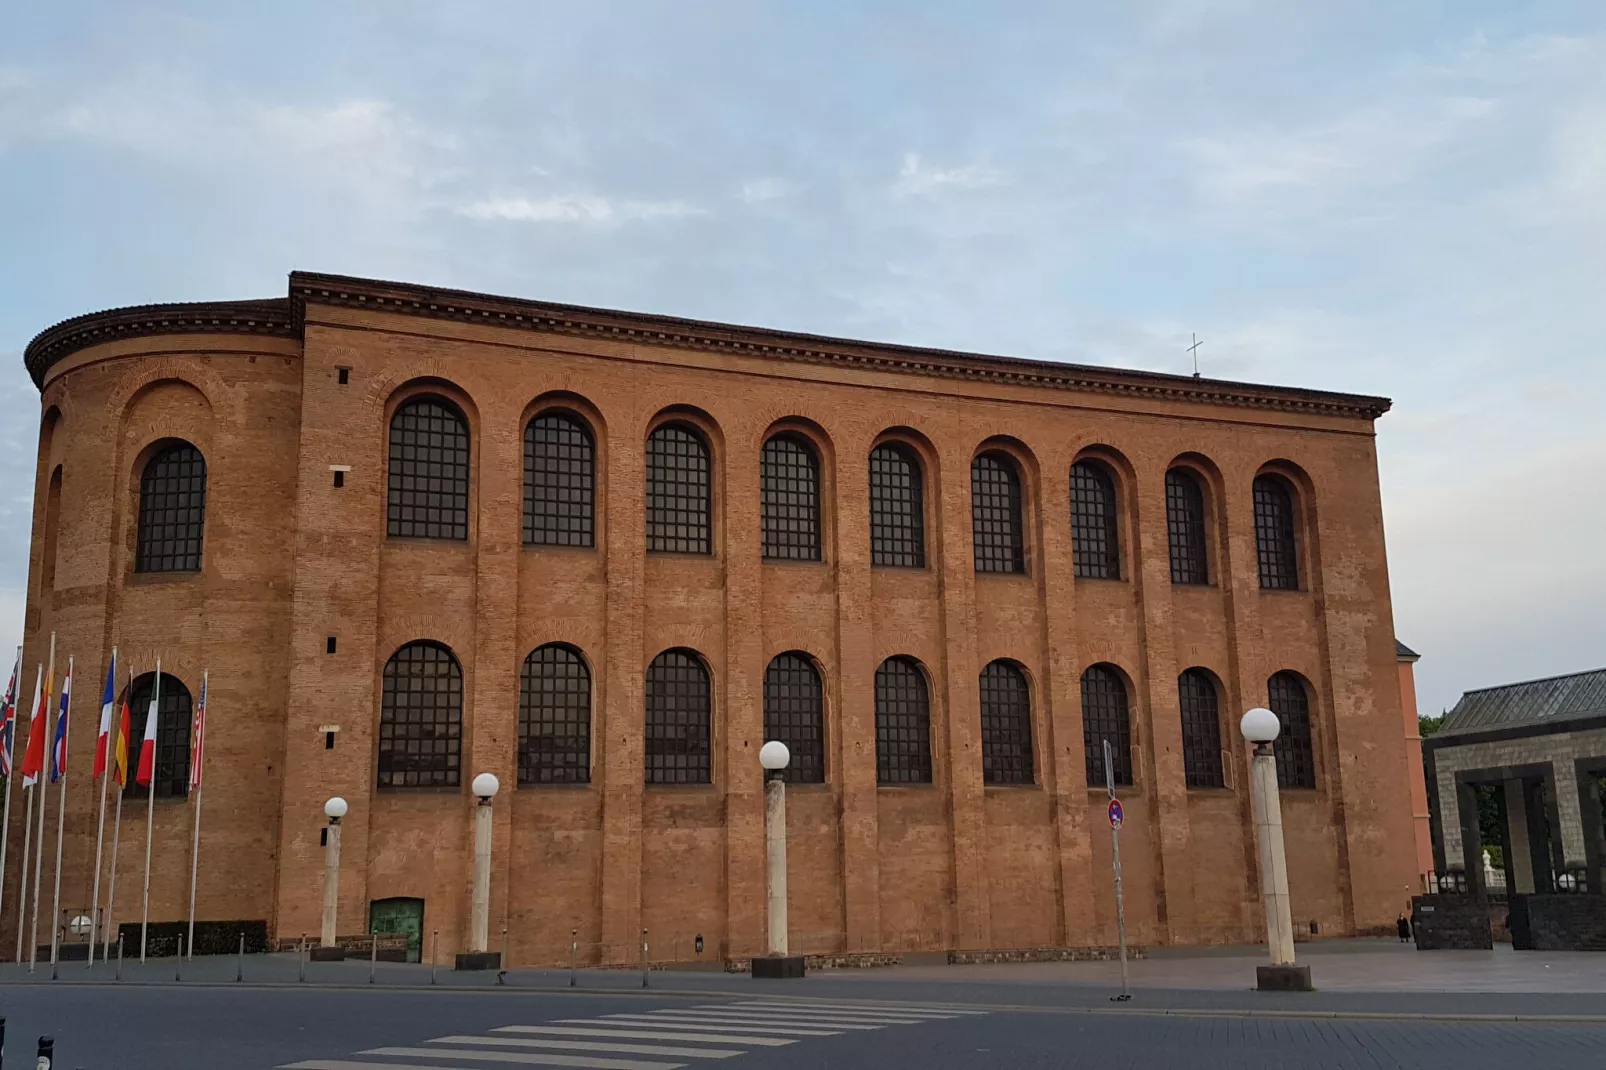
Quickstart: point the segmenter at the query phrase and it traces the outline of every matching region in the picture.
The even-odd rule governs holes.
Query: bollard
[[[505,984],[505,977],[508,965],[508,957],[507,953],[508,943],[508,928],[504,926],[502,932],[502,945],[496,982],[499,986]]]
[[[0,1016],[0,1062],[3,1062],[3,1056],[5,1032],[6,1020],[4,1016]]]
[[[298,983],[304,982],[306,969],[306,959],[305,955],[306,947],[306,934],[302,934],[297,950],[298,958]]]
[[[434,929],[432,933],[430,960],[431,969],[430,974],[430,985],[436,984],[436,960],[438,949],[438,929]]]
[[[647,929],[643,928],[642,933],[642,979],[641,988],[648,988],[648,934]]]
[[[181,982],[181,974],[182,964],[184,960],[184,934],[180,933],[177,938],[177,948],[175,966],[175,982]]]
[[[54,1042],[53,1037],[46,1035],[39,1038],[36,1060],[36,1070],[51,1070],[54,1056]]]
[[[245,935],[242,931],[239,936],[237,963],[237,970],[236,983],[243,982],[243,959],[245,951]]]
[[[571,953],[569,987],[573,988],[576,987],[577,955],[577,928],[571,930]]]
[[[114,980],[120,981],[122,976],[122,970],[124,954],[124,936],[119,932],[117,946],[117,963]]]
[[[368,983],[372,984],[375,983],[375,967],[377,959],[377,930],[371,934],[371,945],[370,966]]]

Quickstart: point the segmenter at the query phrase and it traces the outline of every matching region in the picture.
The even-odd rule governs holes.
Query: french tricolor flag
[[[115,688],[117,665],[117,649],[113,647],[103,695],[103,700],[92,777],[98,779],[104,776],[107,766],[109,741],[116,709],[116,697]]]

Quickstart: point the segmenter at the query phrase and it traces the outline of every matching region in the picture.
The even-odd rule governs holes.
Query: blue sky
[[[1182,372],[1189,332],[1198,331],[1205,374],[1390,395],[1397,407],[1378,424],[1397,632],[1418,650],[1421,706],[1435,712],[1467,688],[1606,664],[1606,298],[1606,9],[1597,3],[1163,1],[1111,3],[806,2],[420,3],[56,3],[14,6],[0,35],[0,621],[20,632],[38,406],[19,353],[36,331],[81,311],[146,302],[282,295],[290,269],[329,271],[866,338]]]

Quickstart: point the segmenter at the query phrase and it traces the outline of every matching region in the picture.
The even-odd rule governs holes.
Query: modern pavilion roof
[[[1606,715],[1606,668],[1464,692],[1454,708],[1447,715],[1443,726],[1436,737],[1519,726],[1545,724]]]

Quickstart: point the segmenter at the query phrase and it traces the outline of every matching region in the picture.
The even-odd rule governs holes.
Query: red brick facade
[[[1123,790],[1126,917],[1138,944],[1252,941],[1261,929],[1239,712],[1266,702],[1268,676],[1290,669],[1309,681],[1316,788],[1283,793],[1295,924],[1339,935],[1390,925],[1415,886],[1412,817],[1373,435],[1380,399],[874,345],[297,273],[287,301],[134,309],[85,317],[45,331],[27,350],[43,404],[25,654],[29,681],[53,630],[79,667],[63,905],[87,908],[96,819],[87,775],[100,682],[112,644],[143,673],[155,659],[197,693],[203,668],[212,680],[199,917],[266,920],[279,937],[318,932],[323,800],[345,796],[340,931],[362,932],[371,900],[418,896],[445,958],[468,940],[473,774],[496,772],[491,939],[508,927],[511,962],[567,961],[570,935],[620,958],[645,926],[666,956],[687,957],[696,934],[712,954],[749,955],[763,944],[762,687],[767,662],[782,651],[806,651],[824,679],[826,782],[790,791],[791,927],[796,951],[1110,945],[1115,927],[1104,789],[1085,782],[1080,677],[1095,662],[1116,666],[1130,691],[1135,784]],[[375,790],[381,670],[397,647],[421,638],[450,646],[463,671],[462,788],[415,792]],[[469,530],[465,542],[387,538],[387,426],[396,406],[419,392],[448,398],[465,414],[472,446]],[[516,788],[520,663],[533,648],[557,640],[581,650],[593,675],[591,783]],[[523,427],[553,404],[585,417],[596,439],[596,548],[523,547]],[[711,785],[644,786],[643,671],[660,650],[695,649],[713,678]],[[645,552],[644,441],[672,416],[699,427],[712,448],[713,554],[695,557]],[[196,574],[134,571],[140,472],[156,443],[193,442],[208,462],[204,563]],[[775,563],[760,556],[759,450],[782,427],[807,438],[821,458],[822,561]],[[930,681],[933,783],[878,788],[873,676],[890,655],[917,658]],[[867,455],[885,440],[904,442],[924,464],[926,569],[871,567]],[[977,674],[997,657],[1019,664],[1030,682],[1035,784],[983,786]],[[1006,452],[1022,471],[1026,572],[993,576],[973,568],[970,466],[982,448]],[[1120,580],[1073,577],[1069,469],[1091,455],[1117,482]],[[1296,490],[1300,590],[1261,590],[1251,483],[1264,470],[1284,474]],[[1186,787],[1177,680],[1191,666],[1219,680],[1227,788]],[[1209,585],[1171,583],[1165,473],[1181,464],[1205,486]],[[190,805],[158,799],[152,920],[182,919],[188,885]],[[137,920],[145,806],[124,808],[117,919]],[[22,806],[15,805],[6,907],[14,907]]]

